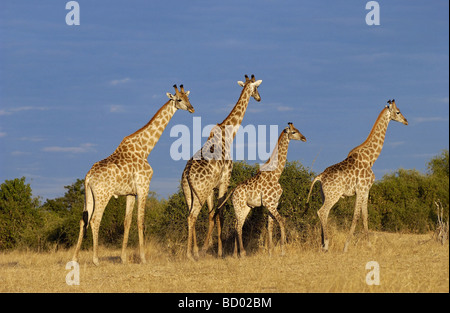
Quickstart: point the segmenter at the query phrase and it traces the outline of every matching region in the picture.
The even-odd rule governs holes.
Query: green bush
[[[39,230],[43,227],[43,223],[39,209],[38,211],[39,203],[38,199],[32,197],[32,190],[29,184],[25,184],[25,177],[7,180],[0,185],[0,250],[10,249],[18,247],[37,246],[43,240]]]
[[[21,247],[42,250],[58,247],[70,247],[76,244],[84,203],[84,181],[79,179],[71,185],[65,187],[66,191],[63,197],[48,200],[41,206],[37,198],[33,198],[31,188],[23,177],[5,181],[0,187],[0,250],[11,249]],[[439,199],[444,209],[444,219],[448,219],[449,201],[449,163],[448,150],[444,150],[441,154],[428,161],[426,174],[416,170],[400,169],[383,177],[374,184],[370,192],[368,205],[369,215],[369,228],[373,230],[423,233],[435,229],[437,219],[435,201]],[[286,221],[287,239],[306,240],[313,230],[320,226],[319,220],[316,213],[322,204],[319,184],[315,184],[309,204],[306,200],[314,174],[299,162],[287,162],[279,182],[284,190],[278,209]],[[178,248],[185,245],[187,238],[187,222],[188,210],[181,187],[165,201],[154,193],[150,191],[146,204],[144,230],[146,238],[152,237],[168,247]],[[122,243],[126,201],[125,196],[110,200],[105,210],[101,224],[99,237],[100,243],[120,247]],[[259,246],[267,227],[267,209],[255,208],[250,212],[243,229],[243,238],[247,248],[251,250]],[[352,221],[355,197],[348,197],[339,201],[330,213],[330,219],[339,227],[348,230]],[[222,235],[225,253],[233,250],[235,217],[230,198],[223,208],[223,228]],[[244,162],[235,162],[228,192],[232,190],[240,183],[256,174],[259,165],[250,165]],[[208,213],[204,207],[196,220],[197,243],[202,246],[208,227]],[[129,237],[129,246],[138,244],[137,224],[136,222],[137,210],[135,207]],[[89,228],[82,247],[92,246],[92,236]],[[279,226],[274,222],[274,233],[275,239],[279,237]],[[213,232],[213,243],[217,242],[217,233]]]

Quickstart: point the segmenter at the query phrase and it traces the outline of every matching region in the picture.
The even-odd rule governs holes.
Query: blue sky
[[[262,102],[251,101],[242,125],[277,125],[281,131],[290,121],[307,137],[308,142],[291,142],[287,160],[297,160],[317,173],[344,159],[350,150],[364,141],[387,100],[395,97],[397,105],[409,122],[408,126],[393,122],[389,125],[383,150],[373,169],[378,179],[399,168],[414,168],[425,172],[427,160],[449,147],[449,2],[444,0],[422,1],[380,1],[380,26],[368,26],[365,22],[367,1],[135,1],[80,1],[80,26],[68,26],[65,22],[67,1],[21,1],[3,0],[0,4],[0,181],[25,176],[34,191],[43,201],[64,195],[64,185],[70,185],[78,178],[83,178],[93,164],[111,154],[123,138],[143,126],[166,101],[166,92],[173,92],[172,84],[184,84],[196,111],[193,115],[182,111],[176,113],[148,159],[155,172],[149,189],[165,197],[176,191],[186,160],[175,161],[170,158],[170,146],[177,138],[170,138],[170,128],[182,123],[192,129],[193,117],[201,117],[203,126],[222,122],[238,99],[241,89],[236,82],[248,74],[263,80],[259,90]]]

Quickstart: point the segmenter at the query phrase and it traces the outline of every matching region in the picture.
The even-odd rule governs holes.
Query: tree
[[[449,177],[449,150],[446,149],[442,151],[440,155],[434,157],[428,162],[427,167],[428,171],[431,175],[444,176],[442,177]]]
[[[6,180],[0,186],[0,250],[15,248],[21,245],[29,245],[36,241],[42,240],[38,233],[38,229],[42,226],[43,222],[40,213],[37,209],[39,206],[39,199],[33,197],[30,185],[25,183],[25,177]]]

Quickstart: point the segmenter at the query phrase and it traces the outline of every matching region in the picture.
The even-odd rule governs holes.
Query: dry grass
[[[280,257],[277,248],[271,258],[263,251],[253,253],[243,259],[236,259],[230,256],[220,260],[210,254],[197,262],[190,262],[184,258],[181,247],[175,253],[166,247],[161,247],[153,243],[147,243],[147,264],[138,264],[136,250],[129,249],[129,264],[123,266],[120,262],[120,251],[100,247],[100,266],[96,267],[91,263],[92,251],[82,251],[80,263],[80,286],[68,286],[65,282],[65,277],[70,271],[65,269],[66,262],[70,260],[73,250],[48,253],[39,253],[14,251],[0,254],[0,292],[227,292],[255,292],[259,293],[298,292],[449,292],[449,244],[443,245],[431,239],[431,235],[394,234],[390,233],[371,233],[372,246],[368,247],[365,241],[355,237],[348,253],[341,252],[346,234],[335,232],[332,238],[332,244],[328,253],[321,252],[315,243],[311,244],[290,243],[287,247],[287,256]],[[368,261],[377,261],[380,266],[380,285],[368,286],[364,280],[369,271],[364,268]]]

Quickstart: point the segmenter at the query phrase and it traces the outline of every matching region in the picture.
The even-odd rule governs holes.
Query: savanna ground
[[[66,285],[66,276],[71,270],[66,268],[66,263],[71,260],[73,249],[42,253],[22,251],[1,252],[0,257],[0,292],[147,292],[180,293],[223,292],[227,293],[242,292],[267,293],[304,292],[449,292],[449,243],[443,245],[433,239],[431,234],[418,235],[397,233],[371,232],[371,246],[368,245],[361,235],[355,235],[347,253],[342,252],[346,234],[334,231],[330,245],[330,251],[326,253],[321,252],[316,241],[309,244],[292,242],[287,245],[286,256],[280,256],[279,246],[275,247],[273,255],[269,256],[263,246],[257,251],[249,253],[246,258],[235,258],[227,254],[222,260],[210,254],[196,262],[188,261],[184,255],[184,246],[174,247],[164,247],[150,241],[146,245],[147,264],[139,264],[137,249],[128,248],[128,264],[120,264],[120,250],[99,246],[100,266],[92,265],[92,250],[82,250],[80,256],[80,285]],[[380,268],[380,285],[366,285],[366,275],[371,271],[365,267],[368,261],[377,261]]]

